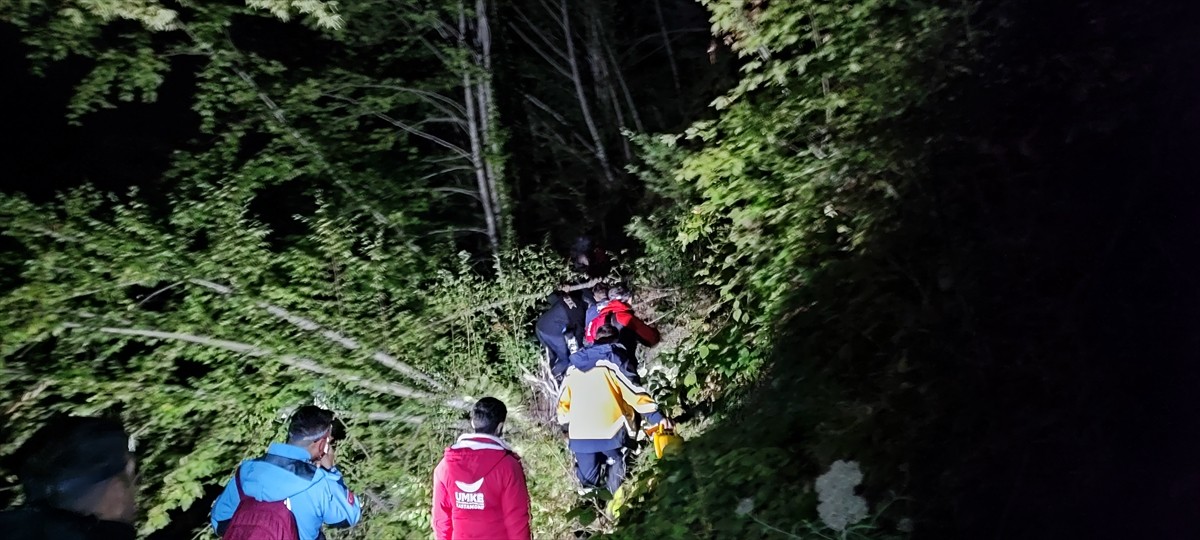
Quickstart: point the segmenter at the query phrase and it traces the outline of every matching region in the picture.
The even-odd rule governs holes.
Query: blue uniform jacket
[[[566,293],[556,291],[550,295],[548,299],[551,305],[538,319],[535,325],[536,329],[549,335],[556,336],[562,335],[568,330],[572,330],[581,344],[585,328],[583,324],[588,307],[595,303],[591,290],[585,290]],[[575,307],[570,307],[563,298],[570,298]]]
[[[338,527],[348,527],[356,524],[361,516],[361,504],[344,483],[340,473],[336,469],[329,471],[311,464],[308,452],[303,448],[281,443],[272,443],[262,458],[244,461],[240,465],[242,486],[246,495],[261,501],[278,501],[288,499],[300,533],[300,540],[315,540],[323,536],[321,529],[322,524]],[[214,504],[211,514],[211,525],[218,534],[223,534],[240,502],[235,482],[231,478]]]

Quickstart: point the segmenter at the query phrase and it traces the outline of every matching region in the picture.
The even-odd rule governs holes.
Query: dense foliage
[[[354,2],[285,1],[123,2],[0,1],[0,19],[19,34],[31,70],[74,87],[58,116],[77,125],[106,125],[103,114],[161,100],[175,103],[179,136],[146,148],[156,158],[118,182],[72,177],[50,190],[31,185],[0,195],[1,456],[56,412],[119,414],[134,432],[143,469],[142,533],[159,538],[191,534],[234,464],[279,436],[288,411],[311,401],[336,409],[350,429],[341,460],[365,502],[366,519],[342,538],[428,538],[429,475],[472,398],[496,394],[511,405],[511,436],[529,474],[536,538],[573,538],[578,530],[620,538],[836,538],[1145,536],[1152,525],[1122,529],[1084,517],[1103,511],[1153,514],[1152,503],[1117,503],[1142,477],[1106,481],[1118,460],[1160,457],[1124,441],[1191,430],[1142,427],[1142,421],[1190,403],[1175,394],[1137,400],[1128,376],[1150,370],[1140,358],[1171,353],[1164,329],[1186,328],[1192,314],[1138,292],[1193,291],[1180,267],[1196,243],[1179,217],[1193,209],[1171,184],[1194,148],[1195,127],[1151,120],[1188,106],[1199,50],[1184,39],[1194,10],[1175,5],[908,0],[676,1]],[[570,277],[553,250],[589,229],[627,250],[621,271],[638,279],[638,310],[664,330],[664,343],[643,358],[650,387],[681,424],[686,450],[660,462],[644,454],[625,490],[578,503],[562,438],[546,423],[548,387],[529,327],[547,291]],[[1171,470],[1145,481],[1184,494]],[[1163,368],[1158,377],[1195,376],[1195,370]],[[1167,453],[1168,470],[1192,456]]]
[[[1139,223],[1127,217],[1144,203],[1182,209],[1174,196],[1192,166],[1172,157],[1196,142],[1194,127],[1156,120],[1173,107],[1195,111],[1184,96],[1195,84],[1160,60],[1185,54],[1183,7],[1161,5],[1111,6],[1075,1],[1051,8],[1039,2],[728,2],[707,1],[716,29],[742,58],[741,83],[714,102],[720,118],[695,124],[686,133],[642,138],[645,177],[656,196],[632,229],[647,246],[648,262],[671,281],[687,283],[697,309],[690,345],[681,355],[678,392],[697,410],[717,412],[679,458],[644,476],[615,538],[887,537],[913,530],[932,537],[1130,537],[1146,532],[1092,519],[1101,507],[1119,515],[1158,515],[1170,471],[1155,480],[1161,494],[1132,504],[1119,487],[1149,480],[1139,472],[1112,475],[1118,459],[1140,460],[1157,452],[1135,442],[1153,429],[1171,429],[1168,399],[1140,400],[1131,375],[1169,378],[1129,344],[1133,334],[1168,358],[1166,331],[1195,314],[1161,299],[1183,276],[1160,281],[1154,267],[1179,264],[1138,241],[1183,225],[1164,215]],[[860,462],[870,517],[838,534],[822,527],[830,522],[818,475],[840,460]],[[1186,498],[1171,498],[1170,508],[1181,509]],[[1146,154],[1164,159],[1144,167]]]
[[[741,83],[713,103],[721,113],[717,120],[696,123],[685,134],[642,138],[651,188],[672,206],[635,223],[634,229],[667,273],[683,274],[699,290],[708,291],[705,315],[698,323],[681,384],[688,400],[717,401],[723,409],[743,395],[754,393],[738,425],[712,430],[643,497],[681,517],[670,521],[636,517],[621,537],[661,536],[683,538],[700,530],[705,537],[733,538],[759,534],[766,525],[801,535],[816,523],[815,496],[804,488],[821,468],[839,458],[863,459],[862,448],[845,440],[883,408],[876,397],[858,396],[838,385],[874,384],[882,390],[901,383],[907,345],[901,334],[890,337],[896,349],[875,360],[858,341],[889,338],[856,328],[845,334],[842,324],[857,326],[850,314],[870,310],[878,328],[899,305],[883,296],[903,275],[860,262],[878,256],[877,237],[894,226],[898,205],[910,192],[911,183],[925,173],[927,151],[903,133],[901,119],[918,108],[971,56],[970,30],[957,23],[967,14],[962,6],[949,8],[933,3],[866,1],[850,3],[794,2],[745,11],[739,3],[710,2],[715,28],[743,58]],[[830,279],[871,282],[869,288],[836,300],[822,297]],[[779,343],[799,334],[803,341],[779,354],[780,367],[766,368]],[[801,381],[781,379],[791,368],[803,371]],[[854,380],[871,372],[874,383]]]
[[[445,445],[462,427],[463,406],[475,397],[498,394],[513,408],[514,442],[529,458],[532,487],[540,496],[534,519],[539,534],[554,536],[565,529],[564,448],[526,412],[525,373],[539,374],[538,355],[525,330],[534,307],[564,275],[555,257],[537,250],[500,249],[504,195],[496,190],[504,168],[478,42],[469,39],[487,15],[458,6],[411,5],[382,16],[349,5],[338,14],[321,2],[186,3],[173,9],[147,2],[62,7],[36,2],[4,6],[7,19],[22,30],[36,67],[53,70],[56,60],[86,61],[90,71],[76,86],[68,117],[86,123],[95,109],[151,99],[169,77],[192,80],[188,106],[198,121],[193,138],[171,152],[168,168],[131,189],[109,194],[82,186],[46,203],[8,195],[1,204],[5,232],[15,251],[3,304],[6,452],[49,415],[59,412],[120,414],[136,435],[143,474],[142,532],[149,534],[175,520],[174,536],[198,525],[211,497],[237,461],[254,455],[278,435],[289,410],[310,401],[336,409],[350,425],[343,458],[370,517],[350,535],[363,538],[427,536],[430,473]],[[485,258],[457,252],[453,237]]]
[[[433,268],[407,246],[381,243],[384,228],[362,229],[319,212],[310,218],[314,231],[303,244],[281,252],[269,248],[266,229],[246,217],[247,195],[213,188],[202,205],[192,201],[172,212],[169,223],[158,222],[135,203],[113,202],[86,192],[73,195],[60,206],[40,210],[11,199],[4,208],[9,231],[28,251],[22,285],[5,296],[5,396],[17,434],[57,411],[118,412],[134,427],[146,482],[145,531],[165,526],[172,510],[188,508],[228,475],[231,465],[253,454],[278,434],[289,410],[313,400],[339,411],[349,423],[349,441],[342,454],[373,515],[356,534],[398,536],[427,529],[428,478],[446,439],[461,426],[461,407],[474,396],[496,394],[514,404],[515,441],[522,447],[547,438],[522,411],[521,372],[537,372],[535,350],[515,326],[522,325],[542,283],[554,281],[554,274],[533,251],[499,262],[512,270],[485,282],[467,267]],[[540,458],[530,469],[540,479],[559,475],[538,470],[554,462]],[[203,248],[186,239],[194,234],[212,238]],[[559,520],[551,513],[537,517],[544,527]],[[208,222],[187,221],[202,214]]]

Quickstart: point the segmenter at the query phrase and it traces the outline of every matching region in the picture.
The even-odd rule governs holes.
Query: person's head
[[[602,282],[595,284],[592,289],[593,297],[597,302],[607,301],[609,298],[609,284]]]
[[[619,336],[619,330],[610,324],[604,324],[597,329],[595,334],[594,343],[598,345],[616,342]]]
[[[320,459],[328,450],[333,441],[334,412],[312,405],[300,407],[292,416],[288,431],[288,444],[306,449],[313,460]]]
[[[608,299],[613,300],[619,300],[625,302],[629,302],[632,297],[632,293],[628,285],[619,283],[611,286],[608,290]]]
[[[102,520],[123,522],[132,524],[136,516],[136,463],[130,451],[129,437],[119,421],[92,417],[60,417],[48,423],[29,438],[15,454],[16,470],[24,491],[27,504],[52,507],[92,516]]]
[[[582,272],[589,268],[590,264],[590,259],[588,255],[582,253],[572,255],[570,262],[570,266],[573,271]]]
[[[496,436],[501,436],[507,415],[507,409],[503,402],[493,397],[486,397],[479,400],[474,406],[471,413],[471,421],[472,429],[477,433],[486,434]]]

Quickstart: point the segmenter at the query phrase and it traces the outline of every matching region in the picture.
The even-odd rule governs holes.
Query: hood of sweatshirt
[[[598,362],[608,360],[615,368],[628,376],[624,366],[625,360],[629,354],[625,348],[618,342],[592,345],[578,351],[570,356],[570,365],[578,370],[586,372],[596,367]]]
[[[510,455],[515,456],[510,447],[503,439],[491,435],[474,433],[462,435],[455,444],[445,450],[444,454],[445,464],[451,471],[453,478],[467,479],[467,484],[480,480],[493,470],[504,458]]]

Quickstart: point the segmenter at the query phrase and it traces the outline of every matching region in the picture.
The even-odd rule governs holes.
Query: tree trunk
[[[491,48],[492,42],[487,0],[476,0],[476,30],[482,68],[485,75],[477,82],[477,96],[479,100],[479,108],[481,144],[487,153],[484,157],[488,183],[488,190],[491,197],[492,211],[497,222],[499,241],[503,239],[502,229],[505,219],[503,204],[498,167],[496,161],[501,159],[502,149],[494,134],[493,127],[499,124],[498,112],[495,107],[492,77],[493,73]]]
[[[680,76],[666,24],[666,21],[663,15],[661,4],[661,0],[653,0],[655,10],[659,23],[662,37],[669,64],[673,78],[673,82],[677,93],[677,98],[682,95]]]
[[[610,62],[612,70],[615,74],[625,100],[638,133],[646,133],[646,129],[643,123],[625,79],[622,74],[621,67],[610,47],[606,43],[605,50],[607,57]]]
[[[570,0],[560,0],[561,12],[561,23],[564,34],[567,58],[572,80],[585,124],[594,143],[596,157],[603,171],[608,187],[615,188],[617,184],[607,152],[588,103],[588,98],[582,80],[574,45],[574,37],[571,30],[568,4]]]
[[[589,16],[586,44],[587,59],[592,73],[595,94],[600,106],[610,111],[616,118],[618,135],[626,128],[626,124],[622,107],[615,91],[603,45],[607,37],[603,29],[602,15],[598,9],[593,9]],[[626,162],[632,161],[632,153],[627,139],[622,134],[621,139],[623,152]]]
[[[487,118],[481,116],[479,108],[478,87],[469,66],[464,66],[462,76],[467,128],[470,145],[470,161],[476,177],[477,186],[484,215],[486,230],[492,254],[499,253],[499,239],[496,216],[494,210],[494,196],[491,189],[492,182],[488,177],[487,160],[481,135],[483,131],[482,124],[488,122]],[[459,41],[464,50],[473,53],[466,39],[467,33],[466,5],[460,5],[459,22]]]

